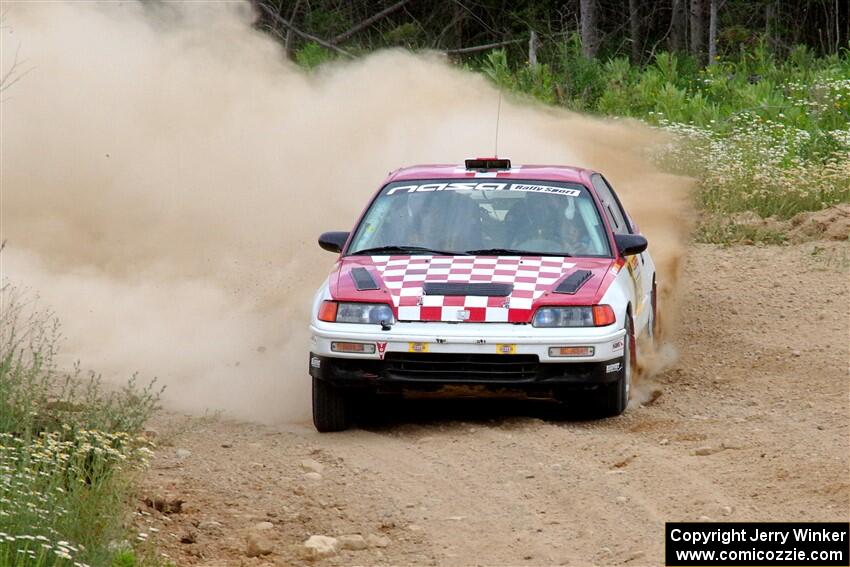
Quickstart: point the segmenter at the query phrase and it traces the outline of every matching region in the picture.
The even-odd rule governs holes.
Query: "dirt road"
[[[315,562],[328,565],[662,565],[663,523],[669,520],[847,520],[850,515],[850,414],[848,410],[848,281],[850,246],[846,242],[777,247],[695,247],[684,277],[683,324],[677,340],[680,360],[653,381],[664,394],[649,406],[634,405],[620,418],[594,422],[549,420],[544,406],[523,403],[410,403],[392,409],[386,423],[340,434],[320,435],[307,425],[273,427],[219,420],[192,420],[165,413],[154,426],[167,444],[160,448],[145,482],[144,495],[186,500],[181,513],[161,514],[140,502],[135,524],[179,565],[231,566],[296,565],[309,561],[304,542],[312,535],[364,535],[366,549],[342,549]],[[344,538],[346,547],[362,546],[358,538]]]

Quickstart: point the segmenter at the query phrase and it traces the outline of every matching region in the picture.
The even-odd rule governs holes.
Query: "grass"
[[[0,565],[7,567],[53,567],[80,566],[133,567],[158,564],[146,550],[134,550],[123,544],[131,538],[125,523],[138,475],[144,469],[151,451],[149,442],[140,434],[144,423],[156,409],[160,393],[151,385],[139,387],[134,377],[120,391],[106,392],[96,374],[83,375],[78,367],[67,373],[59,371],[56,360],[61,336],[59,322],[51,312],[40,310],[35,298],[6,283],[0,289],[0,473]]]
[[[781,230],[744,223],[737,222],[730,220],[710,217],[700,221],[697,226],[695,234],[697,240],[704,243],[726,245],[734,243],[747,244],[754,244],[758,243],[778,245],[788,241],[787,235]]]

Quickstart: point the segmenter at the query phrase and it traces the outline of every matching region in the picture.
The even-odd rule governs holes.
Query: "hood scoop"
[[[425,282],[423,285],[423,294],[428,295],[451,296],[475,296],[498,297],[506,297],[510,295],[513,290],[513,285],[506,283],[462,283],[440,282]]]
[[[568,276],[555,288],[554,292],[561,294],[575,294],[587,280],[591,278],[592,274],[591,270],[576,270]]]
[[[381,287],[377,284],[368,270],[362,267],[355,267],[350,272],[356,288],[358,291],[373,290],[377,290]]]

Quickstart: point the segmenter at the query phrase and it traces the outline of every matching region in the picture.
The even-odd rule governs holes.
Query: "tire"
[[[624,361],[625,367],[620,378],[613,383],[600,385],[599,389],[589,392],[588,408],[595,417],[610,417],[621,415],[625,410],[628,404],[633,371],[635,366],[635,341],[633,324],[631,315],[627,314],[625,327],[626,333],[624,344]]]
[[[653,279],[651,295],[651,320],[648,326],[649,337],[654,345],[658,336],[659,326],[658,317],[657,288],[655,278],[653,275]]]
[[[349,414],[348,401],[343,392],[324,380],[313,378],[312,383],[312,397],[313,423],[318,432],[336,432],[348,429],[349,425]]]

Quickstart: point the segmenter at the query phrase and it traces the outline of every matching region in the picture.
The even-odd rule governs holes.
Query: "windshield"
[[[544,181],[474,180],[423,180],[396,182],[385,186],[362,220],[346,254],[369,253],[402,253],[409,248],[409,253],[520,255],[610,256],[610,249],[603,225],[592,198],[587,189],[579,184]]]

